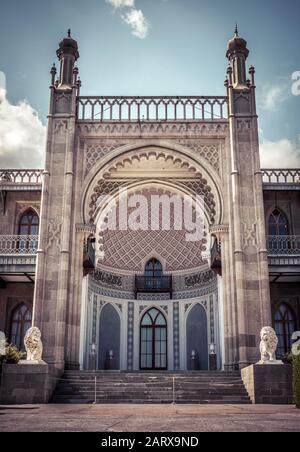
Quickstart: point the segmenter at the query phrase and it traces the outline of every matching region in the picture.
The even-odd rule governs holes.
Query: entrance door
[[[159,310],[152,308],[143,316],[141,323],[141,331],[140,336],[141,340],[140,349],[140,366],[141,370],[167,370],[167,325],[165,317]]]

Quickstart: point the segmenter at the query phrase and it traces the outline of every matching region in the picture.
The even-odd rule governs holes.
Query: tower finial
[[[71,30],[69,27],[68,32],[68,36],[70,39],[71,35]]]
[[[235,35],[238,36],[239,36],[238,28],[238,24],[236,21],[235,31]]]

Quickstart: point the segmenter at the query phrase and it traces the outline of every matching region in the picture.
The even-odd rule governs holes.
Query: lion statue
[[[41,339],[41,334],[40,330],[36,327],[31,327],[26,333],[24,340],[25,347],[27,354],[27,361],[41,361],[42,357],[43,347]]]
[[[261,331],[260,336],[261,340],[260,345],[261,360],[260,362],[261,364],[268,363],[275,363],[277,362],[276,357],[276,352],[278,344],[278,339],[276,333],[274,329],[270,327],[264,327]]]

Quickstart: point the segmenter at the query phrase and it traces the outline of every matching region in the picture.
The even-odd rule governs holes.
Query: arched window
[[[278,358],[282,356],[290,351],[292,346],[292,342],[291,337],[295,330],[295,317],[293,312],[289,306],[284,303],[280,305],[275,314],[275,330],[279,340],[277,351]]]
[[[268,227],[270,236],[285,236],[289,235],[289,231],[288,222],[286,217],[283,212],[276,208],[271,214],[269,218],[269,222]]]
[[[152,277],[161,277],[163,272],[162,264],[157,259],[153,258],[147,262],[145,269],[145,276]]]
[[[19,246],[17,247],[25,252],[30,252],[37,249],[37,241],[38,243],[37,237],[39,233],[39,218],[35,211],[29,208],[22,216],[20,220],[19,227],[19,236],[22,236],[19,241]]]
[[[143,317],[141,323],[141,329],[140,366],[142,370],[167,370],[167,324],[164,316],[157,308],[151,308]]]
[[[157,259],[153,258],[147,262],[147,263],[145,267],[145,284],[147,289],[152,290],[159,290],[162,286],[162,281],[163,271],[162,264]]]
[[[23,214],[20,220],[19,229],[19,235],[26,236],[37,236],[39,232],[39,218],[37,214],[31,209],[30,209]]]
[[[11,319],[10,338],[10,342],[16,346],[21,350],[24,350],[24,338],[27,331],[31,326],[32,322],[32,312],[26,304],[22,303],[13,311]]]

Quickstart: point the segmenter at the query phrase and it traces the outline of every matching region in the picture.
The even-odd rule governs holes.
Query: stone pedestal
[[[241,370],[243,381],[245,385],[252,402],[255,404],[293,404],[292,372],[292,366],[288,365],[260,364],[255,364]]]
[[[42,361],[35,363],[28,361],[21,361],[20,364],[11,365],[7,364],[3,365],[1,386],[0,391],[0,404],[40,404],[48,402],[51,396],[53,388],[53,383],[55,383],[50,375],[48,364]]]

